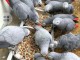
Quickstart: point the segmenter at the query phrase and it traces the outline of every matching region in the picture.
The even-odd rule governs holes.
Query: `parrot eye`
[[[57,21],[56,24],[59,25],[59,23],[61,22]]]
[[[57,23],[59,23],[58,21]]]

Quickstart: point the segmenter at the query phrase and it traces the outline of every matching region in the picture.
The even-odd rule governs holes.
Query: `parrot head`
[[[45,12],[49,12],[52,8],[52,6],[53,5],[50,4],[46,5],[45,10]]]
[[[35,59],[42,56],[41,55],[40,53],[35,53],[34,55],[34,59]]]
[[[59,53],[54,52],[50,52],[48,55],[48,58],[52,60],[56,58],[58,58],[59,54]]]
[[[63,4],[63,8],[65,8],[65,9],[69,7],[69,6],[68,2],[64,2]]]
[[[55,26],[59,25],[62,20],[61,18],[55,18],[53,21],[53,25],[57,25]]]
[[[34,56],[34,60],[47,60],[39,53],[35,53]]]
[[[35,6],[41,6],[42,4],[42,0],[35,0],[34,4],[35,2]]]

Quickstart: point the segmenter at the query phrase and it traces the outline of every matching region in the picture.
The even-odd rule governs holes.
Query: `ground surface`
[[[27,60],[33,60],[34,53],[39,52],[40,52],[38,46],[36,46],[34,39],[34,35],[35,31],[33,30],[31,30],[31,32],[30,36],[26,37],[25,38],[23,42],[19,45],[19,50],[22,56]],[[76,34],[80,33],[80,1],[76,0],[73,4],[75,8],[74,14],[79,17],[79,24],[78,22],[79,26],[79,27],[72,31],[72,33]],[[40,21],[44,20],[44,19],[48,16],[39,12],[40,17]],[[72,52],[76,53],[79,57],[80,55],[80,49],[76,49],[78,50],[72,51]],[[58,49],[55,51],[59,52],[62,50]],[[29,22],[29,24],[33,26],[33,25],[34,24]],[[49,27],[46,28],[49,29]],[[58,35],[57,32],[56,35]],[[43,6],[42,9],[44,8]]]

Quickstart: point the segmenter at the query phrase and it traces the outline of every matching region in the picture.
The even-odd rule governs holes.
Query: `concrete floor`
[[[8,49],[0,49],[0,60],[6,60],[7,56],[8,56],[8,51],[9,53]]]

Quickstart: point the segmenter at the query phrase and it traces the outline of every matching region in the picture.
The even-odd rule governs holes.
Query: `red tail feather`
[[[76,23],[75,28],[78,28],[80,26],[77,24]]]
[[[77,18],[72,19],[75,21],[76,21],[80,20]]]

